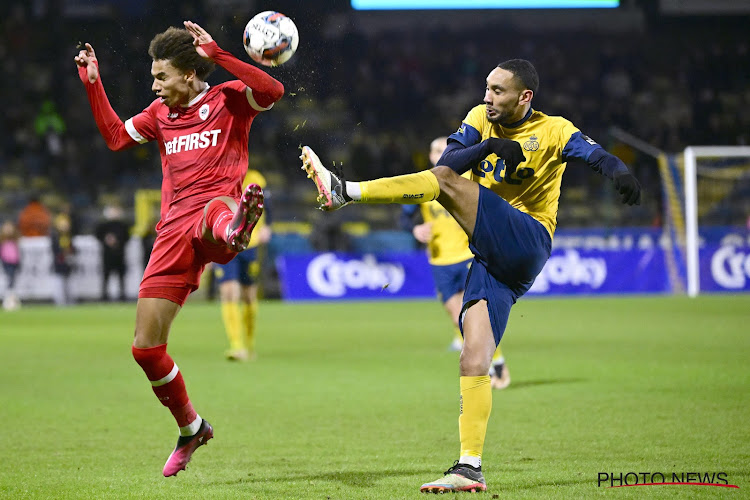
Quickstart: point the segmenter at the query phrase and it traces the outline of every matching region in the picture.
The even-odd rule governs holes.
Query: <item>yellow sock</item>
[[[438,181],[434,174],[428,170],[416,173],[361,182],[359,184],[362,196],[360,201],[364,203],[387,203],[418,204],[436,199],[440,193]]]
[[[239,304],[235,302],[222,302],[221,305],[222,316],[227,336],[229,340],[231,349],[234,350],[245,349],[241,335],[241,322]]]
[[[460,376],[461,409],[459,419],[459,431],[461,447],[460,456],[472,456],[481,458],[484,444],[487,426],[492,406],[492,393],[489,376]]]
[[[253,302],[244,304],[243,312],[243,316],[245,331],[245,340],[248,350],[252,352],[255,351],[255,330],[256,316],[258,307],[257,302]]]
[[[493,365],[497,363],[504,363],[504,357],[501,350],[500,346],[498,345],[494,354],[492,360]]]

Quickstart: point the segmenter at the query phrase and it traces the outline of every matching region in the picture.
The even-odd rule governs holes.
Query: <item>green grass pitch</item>
[[[98,498],[186,499],[190,498],[369,499],[422,498],[418,486],[441,475],[458,455],[458,355],[447,351],[451,333],[449,321],[437,301],[319,304],[261,303],[257,361],[238,365],[222,359],[226,343],[217,303],[189,302],[173,325],[169,350],[183,372],[194,407],[215,426],[215,439],[197,451],[186,472],[165,480],[160,471],[178,437],[170,413],[159,404],[130,353],[135,305],[67,307],[29,306],[0,318],[0,498]],[[483,458],[489,498],[747,498],[750,486],[750,296],[708,296],[693,300],[681,297],[524,299],[514,308],[503,346],[513,380],[510,389],[495,393]],[[597,487],[598,472],[726,473],[728,481],[741,489],[701,486]]]

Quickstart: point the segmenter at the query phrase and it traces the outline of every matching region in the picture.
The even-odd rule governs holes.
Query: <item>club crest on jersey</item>
[[[207,104],[203,104],[199,110],[199,116],[201,120],[205,120],[207,117],[209,113],[209,105]]]
[[[538,150],[540,145],[539,144],[537,136],[533,135],[532,135],[528,141],[524,142],[523,147],[524,150],[529,151],[536,151]]]

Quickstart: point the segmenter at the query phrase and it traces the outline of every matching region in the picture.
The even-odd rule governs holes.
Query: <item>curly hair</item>
[[[215,68],[214,63],[202,57],[197,53],[193,44],[193,37],[187,30],[174,27],[169,27],[167,30],[154,36],[150,43],[148,52],[153,60],[168,60],[174,67],[183,72],[186,72],[194,69],[198,78],[205,80]]]

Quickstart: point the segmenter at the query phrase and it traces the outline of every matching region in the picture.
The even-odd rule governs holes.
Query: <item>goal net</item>
[[[750,292],[750,146],[689,146],[684,152],[684,252],[688,295],[694,297],[702,291],[717,291]],[[679,218],[668,217],[677,221],[675,226],[680,226]],[[679,176],[675,176],[675,184],[679,184]],[[681,244],[683,239],[677,238]]]

